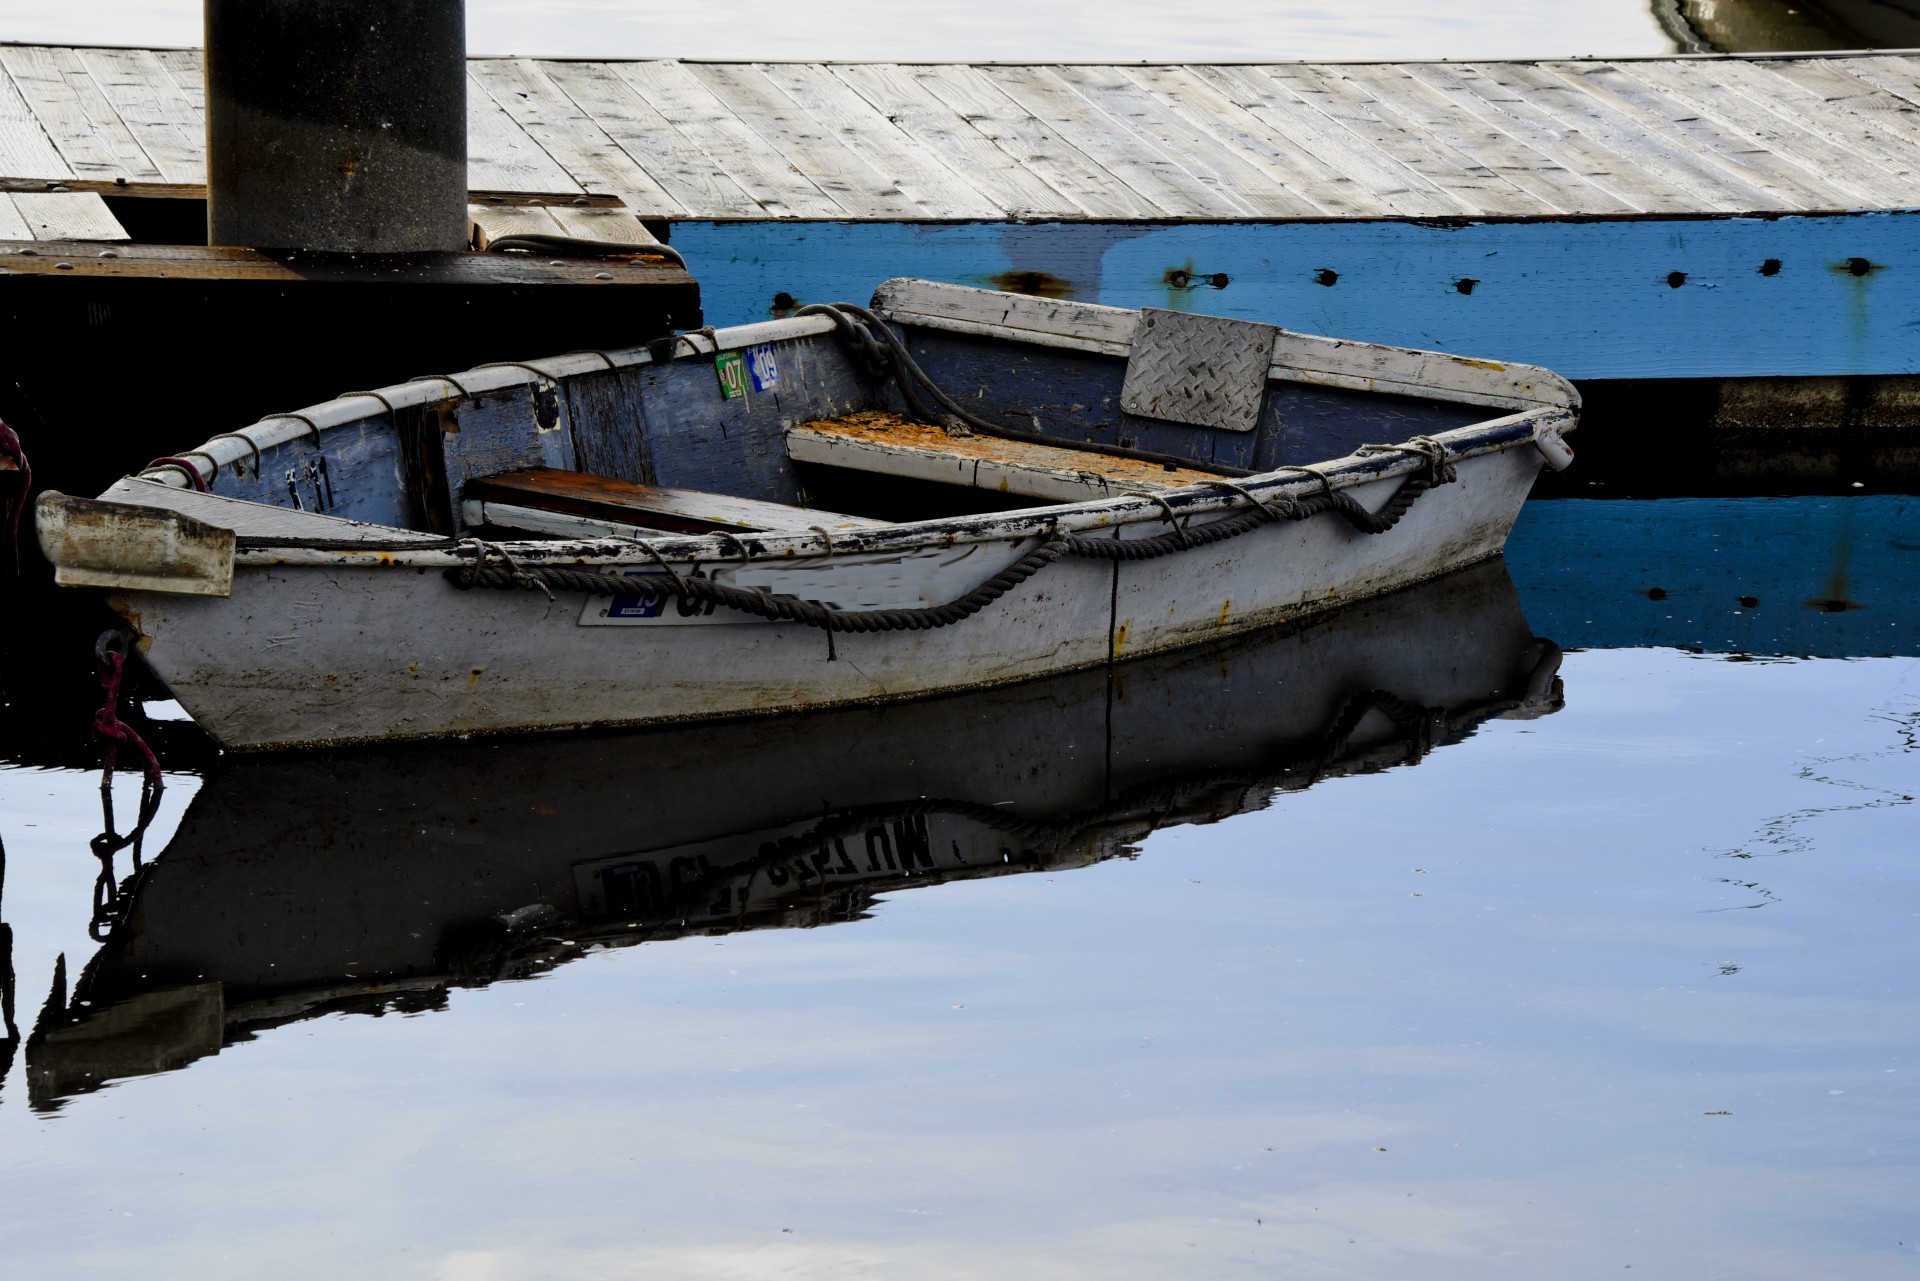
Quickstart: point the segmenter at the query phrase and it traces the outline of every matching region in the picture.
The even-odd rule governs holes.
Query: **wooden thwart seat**
[[[886,526],[886,522],[842,514],[699,491],[645,485],[558,469],[536,468],[470,479],[463,490],[463,518],[468,526],[490,525],[533,532],[577,536],[639,528],[678,533],[742,532],[805,532],[816,527],[836,532]]]
[[[994,490],[1022,497],[1071,502],[1127,493],[1154,492],[1220,479],[1215,473],[1076,449],[982,435],[954,437],[940,428],[882,412],[871,411],[791,426],[786,434],[789,455],[794,461],[829,465],[852,470]]]

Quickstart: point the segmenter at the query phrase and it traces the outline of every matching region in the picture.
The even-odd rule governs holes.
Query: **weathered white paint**
[[[165,508],[69,497],[56,491],[45,491],[36,502],[35,527],[42,553],[54,567],[55,583],[70,587],[98,587],[199,596],[230,596],[234,563],[235,533]]]
[[[1238,539],[1143,563],[1062,559],[968,621],[942,630],[835,636],[832,656],[823,632],[742,616],[725,626],[580,627],[583,612],[606,603],[564,593],[454,589],[437,571],[458,560],[452,552],[240,550],[231,601],[146,593],[120,593],[114,604],[141,634],[144,656],[194,718],[227,747],[248,748],[762,713],[904,697],[1030,678],[1282,621],[1423,580],[1497,553],[1540,465],[1528,419],[1449,433],[1442,439],[1462,454],[1458,483],[1427,494],[1393,532],[1369,538],[1332,517],[1264,528]],[[979,582],[1053,526],[1147,537],[1167,528],[1157,504],[1126,498],[1057,509],[895,526],[836,548],[867,563],[842,570],[869,600],[886,600],[921,560],[931,569],[959,542],[982,547]],[[828,541],[811,534],[759,539],[751,567],[718,539],[661,540],[655,546],[683,572],[751,575],[777,593],[783,573],[817,573]],[[522,561],[586,562],[607,572],[658,575],[658,564],[626,543],[591,545],[509,544]],[[1329,465],[1328,473],[1374,507],[1417,462],[1375,455]],[[1199,518],[1238,502],[1229,495],[1176,491],[1167,501]],[[1317,481],[1250,481],[1258,493],[1311,492]]]

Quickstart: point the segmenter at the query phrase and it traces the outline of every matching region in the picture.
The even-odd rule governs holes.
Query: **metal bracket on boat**
[[[1121,409],[1135,415],[1235,432],[1251,431],[1258,423],[1280,329],[1269,324],[1144,307],[1139,314],[1121,394]]]
[[[1548,467],[1555,471],[1565,470],[1574,461],[1574,452],[1562,436],[1557,423],[1548,423],[1537,427],[1532,441],[1544,458]]]

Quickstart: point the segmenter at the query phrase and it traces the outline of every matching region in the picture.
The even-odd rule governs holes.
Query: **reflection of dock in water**
[[[1217,822],[1326,777],[1409,764],[1495,715],[1536,715],[1558,707],[1557,648],[1534,637],[1497,562],[1342,612],[1304,629],[968,696],[802,717],[625,735],[474,743],[434,749],[262,759],[215,770],[164,852],[133,881],[108,941],[66,994],[60,979],[26,1051],[32,1100],[41,1107],[114,1078],[173,1069],[262,1029],[327,1012],[440,1009],[450,988],[534,976],[599,948],[752,928],[816,926],[866,917],[885,893],[917,885],[1085,865],[1133,853],[1150,833],[1170,825]]]
[[[1907,49],[1920,47],[1920,0],[1654,0],[1653,10],[1670,37],[1685,51],[1734,53],[1815,50]]]

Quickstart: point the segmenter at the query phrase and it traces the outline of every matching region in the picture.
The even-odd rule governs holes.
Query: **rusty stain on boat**
[[[1072,282],[1044,271],[1030,270],[1011,270],[993,275],[988,279],[1001,292],[1051,298],[1070,298],[1076,295],[1077,289]]]

